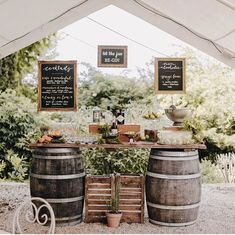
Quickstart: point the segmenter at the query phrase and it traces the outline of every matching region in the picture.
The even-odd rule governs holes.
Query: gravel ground
[[[56,227],[56,233],[61,233],[65,234],[70,233],[90,233],[94,234],[101,233],[117,233],[121,234],[128,233],[132,233],[145,234],[152,233],[189,234],[197,233],[201,234],[210,233],[216,234],[220,233],[224,234],[231,233],[235,233],[235,184],[205,184],[202,188],[202,199],[198,221],[193,225],[185,227],[166,227],[154,225],[148,222],[147,213],[145,213],[145,224],[132,224],[122,223],[119,228],[115,229],[110,228],[103,224],[93,223],[95,224],[88,224],[82,223],[76,226]],[[2,230],[10,232],[12,227],[12,220],[16,207],[24,200],[29,197],[29,185],[25,184],[11,183],[0,183],[0,230]],[[31,227],[24,230],[25,232],[34,233],[45,233],[46,231],[40,230],[31,225]]]

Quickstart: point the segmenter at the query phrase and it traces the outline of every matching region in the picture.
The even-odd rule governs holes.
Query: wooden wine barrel
[[[146,198],[149,217],[149,221],[152,223],[165,226],[186,226],[195,223],[198,215],[201,193],[201,184],[199,164],[198,154],[198,150],[185,152],[182,150],[165,150],[151,149],[146,178]]]
[[[30,175],[30,189],[32,197],[40,197],[48,201],[52,207],[55,214],[56,222],[58,226],[78,224],[82,221],[84,198],[84,182],[85,174],[81,157],[80,150],[73,148],[36,148],[33,152],[33,156]]]

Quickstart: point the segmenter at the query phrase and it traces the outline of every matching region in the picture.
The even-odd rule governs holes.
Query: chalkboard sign
[[[127,46],[98,46],[98,67],[113,67],[126,68],[127,66]]]
[[[155,93],[158,94],[178,94],[185,93],[185,58],[156,58],[155,61]]]
[[[38,111],[77,111],[77,87],[76,83],[77,79],[77,61],[39,61],[38,64],[39,71],[38,76],[39,76],[38,87]]]

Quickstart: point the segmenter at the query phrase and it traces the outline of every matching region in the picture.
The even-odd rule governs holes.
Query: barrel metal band
[[[69,220],[77,219],[82,217],[82,214],[80,214],[78,215],[69,217],[65,217],[55,218],[56,221],[60,221]]]
[[[46,198],[45,200],[49,202],[50,203],[63,203],[74,202],[78,201],[83,200],[84,196],[79,196],[81,197],[66,198]]]
[[[85,176],[85,172],[83,172],[79,174],[62,175],[42,175],[31,173],[30,172],[30,176],[35,178],[42,179],[72,179],[79,178]]]
[[[198,159],[198,155],[193,156],[189,157],[167,157],[152,155],[150,155],[150,158],[158,160],[162,160],[177,161],[185,161],[192,160],[196,160]]]
[[[164,156],[169,157],[188,157],[193,156],[198,154],[198,153],[197,149],[196,151],[183,152],[182,150],[182,152],[178,151],[177,152],[171,151],[166,151],[152,150],[151,153],[153,155],[163,156],[164,158]]]
[[[181,226],[186,226],[194,224],[196,221],[196,220],[184,223],[169,223],[158,221],[151,219],[149,219],[150,222],[154,224],[166,226],[176,227]]]
[[[63,156],[51,156],[37,155],[33,155],[34,158],[39,159],[54,160],[60,160],[69,159],[80,158],[80,155],[69,155],[65,156],[67,155]]]
[[[41,151],[37,149],[36,149],[32,152],[40,152],[44,154],[47,153],[68,153],[75,152],[79,152],[79,149],[69,148],[45,148],[43,149],[45,150]]]
[[[181,206],[177,206],[163,205],[153,203],[149,202],[147,202],[147,204],[148,206],[160,209],[173,210],[183,210],[196,208],[200,206],[200,202],[194,204]]]
[[[81,218],[82,216],[82,214],[80,214],[75,216],[69,217],[65,217],[55,218],[57,222],[58,221],[71,220]]]
[[[151,177],[163,179],[189,179],[198,178],[202,175],[199,173],[187,175],[170,175],[160,174],[154,173],[147,171],[147,174],[145,174]]]

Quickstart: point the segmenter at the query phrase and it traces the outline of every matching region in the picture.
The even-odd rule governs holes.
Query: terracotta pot
[[[119,226],[122,215],[122,213],[120,213],[116,214],[107,212],[106,215],[107,219],[107,223],[108,227],[118,228],[117,227]]]

